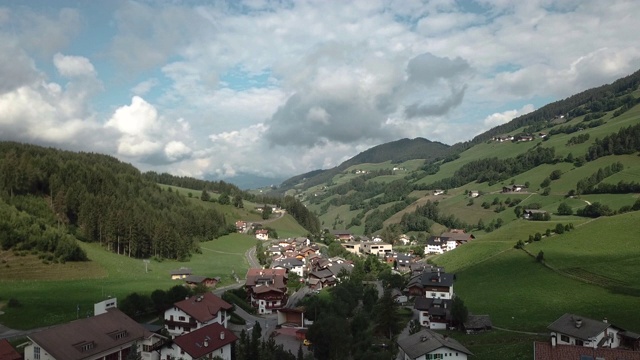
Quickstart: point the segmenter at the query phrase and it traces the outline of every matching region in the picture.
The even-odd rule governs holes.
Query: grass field
[[[305,236],[310,232],[301,226],[300,226],[291,215],[287,214],[281,218],[269,223],[265,224],[266,227],[270,227],[276,230],[279,238],[287,238]]]
[[[570,217],[556,217],[554,221],[547,222],[515,221],[489,234],[479,233],[477,239],[453,251],[433,258],[435,263],[456,274],[455,291],[464,301],[472,314],[490,314],[494,326],[515,330],[539,333],[547,333],[546,327],[557,318],[567,312],[578,314],[595,319],[608,318],[612,323],[632,331],[640,331],[640,314],[636,310],[640,297],[640,243],[636,224],[640,223],[640,211],[592,220]],[[469,336],[451,334],[476,354],[475,359],[530,359],[532,355],[532,340],[543,340],[548,337],[508,333],[494,329],[491,333]],[[575,230],[561,235],[555,235],[527,245],[526,250],[534,255],[543,250],[545,260],[549,267],[544,266],[522,250],[512,248],[518,239],[525,239],[529,233],[543,232],[548,227],[553,228],[557,222],[574,224]],[[610,235],[615,228],[615,236]]]
[[[6,301],[11,298],[18,300],[22,306],[15,308],[4,307],[5,314],[0,316],[1,323],[12,328],[27,329],[73,320],[77,315],[77,306],[80,306],[80,316],[86,316],[93,308],[93,304],[109,296],[122,298],[131,292],[150,293],[156,289],[167,289],[183,282],[170,280],[168,271],[182,267],[190,267],[195,274],[221,278],[221,285],[233,283],[232,269],[242,278],[249,266],[244,256],[245,251],[256,244],[256,240],[249,235],[233,234],[214,240],[201,243],[202,254],[194,254],[189,262],[165,261],[151,261],[146,272],[142,259],[133,259],[108,252],[100,248],[98,244],[82,244],[92,262],[59,265],[44,265],[34,254],[23,257],[12,257],[11,253],[3,252],[0,256],[5,261],[0,268],[0,301]]]

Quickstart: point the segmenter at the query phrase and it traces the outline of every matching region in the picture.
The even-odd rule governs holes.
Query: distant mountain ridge
[[[414,139],[405,138],[376,146],[362,152],[350,159],[333,168],[325,170],[316,170],[289,178],[281,184],[281,189],[286,190],[304,181],[303,187],[307,188],[327,181],[337,174],[352,166],[367,163],[379,163],[389,161],[393,163],[401,163],[408,160],[417,159],[423,159],[430,161],[446,156],[449,152],[450,146],[445,144],[418,137]]]

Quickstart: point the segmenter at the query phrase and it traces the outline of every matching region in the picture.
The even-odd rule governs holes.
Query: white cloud
[[[127,135],[145,137],[150,133],[158,129],[158,114],[156,108],[140,97],[134,96],[131,101],[131,105],[126,105],[118,108],[106,124],[105,127],[112,127]]]
[[[505,111],[500,113],[494,113],[488,116],[484,119],[483,123],[485,127],[490,128],[507,123],[517,117],[531,112],[535,110],[535,107],[531,104],[527,104],[518,110],[514,109]]]
[[[36,7],[26,3],[0,9],[0,133],[3,138],[52,144],[68,144],[96,152],[96,146],[144,168],[198,176],[212,172],[227,176],[243,173],[291,175],[315,168],[333,166],[371,146],[402,137],[420,136],[449,143],[465,140],[483,127],[496,126],[533,109],[532,105],[497,113],[495,109],[512,109],[514,103],[542,105],[539,100],[561,98],[631,73],[640,67],[640,49],[634,31],[640,9],[633,1],[480,1],[471,13],[469,3],[452,0],[420,1],[279,2],[248,0],[244,3],[135,2],[78,3],[77,8]],[[68,82],[54,83],[54,70]],[[98,23],[93,11],[101,11]]]
[[[66,56],[59,53],[56,53],[53,58],[54,65],[59,73],[64,76],[67,77],[95,76],[96,74],[95,70],[89,59],[81,56]]]
[[[183,143],[179,141],[171,141],[166,144],[164,150],[165,154],[170,161],[175,161],[179,159],[183,158],[190,154],[193,151]]]

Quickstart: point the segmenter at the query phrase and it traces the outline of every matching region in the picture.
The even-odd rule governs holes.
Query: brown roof
[[[236,341],[238,339],[235,334],[218,323],[213,323],[184,335],[175,338],[174,343],[195,359],[201,358],[210,353]]]
[[[116,308],[111,308],[105,313],[91,317],[74,321],[38,332],[28,336],[28,337],[56,359],[75,360],[84,359],[96,354],[125,345],[135,340],[147,338],[153,335],[142,326]],[[82,352],[82,345],[93,343],[93,347]],[[126,336],[120,337],[115,335],[126,332]]]
[[[246,277],[246,286],[252,287],[256,285],[268,283],[273,286],[281,289],[286,287],[284,278],[285,280],[286,269],[279,268],[277,269],[261,269],[253,268],[248,270]]]
[[[283,293],[284,291],[280,289],[267,285],[263,285],[261,286],[257,286],[253,288],[253,292],[256,294],[261,294],[270,292],[274,292]]]
[[[197,295],[173,304],[178,308],[198,321],[204,323],[209,321],[216,317],[218,313],[221,309],[227,310],[231,310],[233,306],[212,293],[208,292],[203,295]]]
[[[567,345],[556,345],[554,348],[549,342],[534,342],[534,360],[580,360],[584,354],[584,356],[588,356],[593,359],[599,358],[625,360],[640,360],[640,352],[627,350],[604,348],[593,348],[581,346]]]
[[[23,358],[22,357],[13,347],[6,339],[2,339],[1,341],[0,339],[0,360],[20,360]]]

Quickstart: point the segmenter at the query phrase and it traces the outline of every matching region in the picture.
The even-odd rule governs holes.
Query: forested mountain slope
[[[198,250],[198,241],[212,239],[234,230],[232,224],[228,224],[223,214],[215,210],[196,206],[189,203],[185,197],[162,190],[157,184],[144,178],[137,169],[112,157],[93,153],[77,153],[3,141],[0,145],[0,210],[4,215],[0,220],[2,249],[37,250],[59,254],[75,252],[73,237],[90,242],[98,242],[111,251],[129,256],[143,258],[154,256],[161,258],[186,259],[192,251]],[[81,254],[76,256],[63,256],[64,260],[81,260],[85,258]],[[59,250],[65,246],[74,248],[67,251]]]

